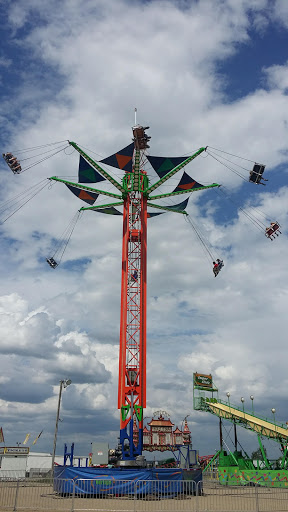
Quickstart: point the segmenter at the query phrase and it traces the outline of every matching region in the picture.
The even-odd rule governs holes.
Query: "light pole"
[[[60,380],[59,394],[58,401],[58,405],[57,409],[56,420],[54,438],[53,450],[52,459],[52,468],[51,466],[52,472],[52,478],[54,474],[54,465],[56,449],[57,438],[60,409],[61,399],[62,393],[62,389],[64,386],[64,389],[69,386],[72,382],[70,379],[63,379],[65,380]]]
[[[250,398],[252,402],[252,412],[254,416],[254,405],[253,400],[254,402],[254,396],[252,395],[250,395]]]
[[[244,401],[245,403],[244,397],[241,397],[241,399],[243,410],[243,414],[244,412]]]

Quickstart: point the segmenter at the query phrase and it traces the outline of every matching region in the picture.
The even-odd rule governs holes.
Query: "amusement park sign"
[[[211,374],[207,375],[204,374],[194,373],[194,386],[197,387],[209,388],[209,389],[213,388],[212,377],[212,375]]]

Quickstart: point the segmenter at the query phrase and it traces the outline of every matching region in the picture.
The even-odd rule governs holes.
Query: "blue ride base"
[[[54,490],[61,495],[78,494],[85,496],[99,496],[103,497],[105,494],[118,496],[131,495],[138,495],[138,497],[154,494],[158,496],[173,497],[179,494],[183,494],[183,490],[190,494],[196,494],[196,487],[198,483],[202,481],[202,470],[198,468],[196,469],[166,468],[127,468],[123,467],[115,468],[76,467],[70,466],[57,466],[54,470]],[[184,481],[192,481],[196,483],[185,486]],[[200,492],[203,489],[198,487]]]

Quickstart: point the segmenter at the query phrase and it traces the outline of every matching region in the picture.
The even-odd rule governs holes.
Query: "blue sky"
[[[255,411],[271,417],[271,406],[276,408],[276,419],[285,422],[286,376],[287,247],[288,71],[288,6],[285,0],[204,0],[200,2],[110,0],[62,2],[60,11],[56,0],[47,7],[32,0],[22,3],[10,1],[0,3],[0,14],[4,16],[0,57],[0,112],[2,152],[70,139],[105,157],[130,143],[136,105],[139,124],[150,125],[151,155],[178,156],[207,145],[266,164],[267,187],[247,183],[212,159],[199,157],[187,167],[187,173],[201,183],[221,183],[234,202],[227,201],[215,190],[192,194],[187,211],[206,237],[215,255],[225,258],[225,267],[216,280],[200,244],[180,215],[166,214],[149,220],[148,247],[148,274],[147,407],[145,417],[160,409],[167,411],[177,426],[188,413],[194,446],[202,454],[213,453],[218,445],[217,419],[192,410],[192,372],[212,373],[223,397],[229,389],[232,403],[238,404],[241,396],[255,395]],[[117,440],[120,419],[115,400],[117,392],[122,218],[85,212],[77,225],[61,264],[54,272],[44,260],[82,203],[63,186],[57,184],[46,188],[1,227],[0,352],[1,356],[0,398],[1,420],[7,445],[44,431],[36,446],[41,451],[52,451],[59,379],[70,377],[74,383],[64,392],[57,452],[62,453],[64,442],[75,442],[77,454],[86,455],[90,450],[90,442],[107,440],[113,447]],[[71,177],[77,173],[77,154],[62,153],[14,177],[3,160],[0,166],[2,203],[52,175]],[[239,207],[258,207],[269,219],[281,222],[282,235],[272,243],[239,212]],[[246,451],[254,450],[258,440],[241,431]],[[270,446],[271,454],[278,456],[277,447]],[[120,180],[121,172],[113,171]]]
[[[254,91],[259,88],[265,87],[265,82],[263,78],[263,69],[275,65],[285,65],[287,58],[287,49],[288,39],[287,30],[279,24],[276,24],[270,21],[263,31],[259,33],[253,28],[248,32],[250,37],[246,44],[241,45],[241,50],[225,62],[219,63],[219,71],[227,77],[226,93],[228,94],[229,101],[234,101]]]

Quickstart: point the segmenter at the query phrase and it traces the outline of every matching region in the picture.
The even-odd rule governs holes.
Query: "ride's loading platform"
[[[273,421],[254,414],[253,402],[254,398],[251,394],[252,411],[247,412],[244,408],[244,397],[241,398],[242,407],[238,407],[230,403],[230,392],[226,394],[228,400],[219,399],[217,388],[214,384],[211,375],[194,373],[193,380],[193,406],[195,410],[211,413],[219,417],[220,449],[205,467],[204,472],[213,466],[217,468],[219,483],[226,485],[258,485],[278,487],[288,487],[288,433],[287,424],[275,423],[275,409],[271,409],[274,417]],[[237,437],[237,426],[240,426],[257,434],[259,446],[259,453],[261,453],[261,460],[253,461],[243,449],[239,451],[240,444]],[[271,439],[280,444],[281,456],[276,462],[269,460],[262,442],[265,439]],[[234,450],[229,448],[223,438],[222,427],[225,419],[234,424]]]

